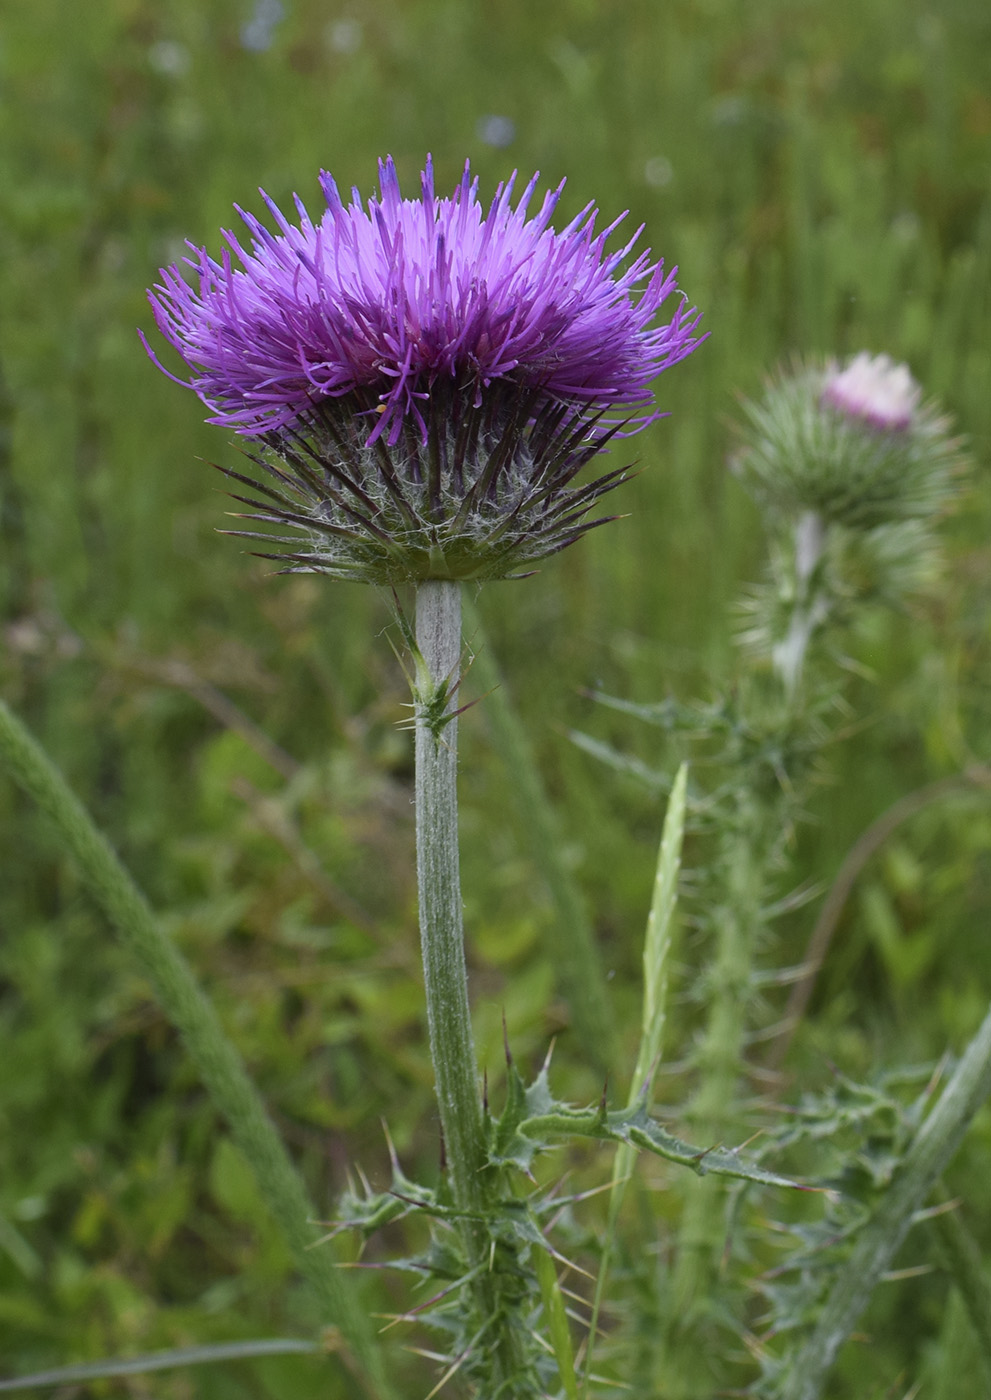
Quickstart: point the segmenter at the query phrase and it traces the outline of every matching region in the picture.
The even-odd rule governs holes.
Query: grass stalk
[[[317,1214],[246,1070],[185,958],[159,926],[148,903],[111,846],[44,750],[6,705],[0,702],[0,759],[21,788],[40,806],[54,826],[63,847],[73,858],[94,900],[142,966],[166,1015],[177,1028],[217,1108],[231,1130],[234,1141],[252,1167],[264,1199],[290,1245],[299,1268],[318,1295],[328,1322],[339,1330],[348,1359],[368,1394],[380,1400],[392,1395],[384,1370],[381,1352],[352,1289],[338,1271],[328,1247],[313,1248],[317,1235],[310,1223]]]
[[[559,821],[542,780],[531,744],[510,697],[477,609],[468,597],[465,601],[466,632],[471,640],[473,655],[472,672],[485,697],[484,710],[493,744],[507,772],[525,842],[549,894],[556,915],[549,930],[551,956],[570,1015],[576,1039],[598,1069],[608,1072],[615,1069],[616,1025],[587,906],[563,855],[564,846]]]
[[[630,1084],[627,1106],[633,1108],[641,1097],[649,1100],[660,1054],[666,1016],[668,976],[684,829],[688,766],[682,762],[671,790],[659,850],[651,906],[648,917],[643,956],[644,979],[641,1035],[636,1065]],[[637,1153],[632,1145],[623,1143],[615,1154],[609,1198],[606,1233],[596,1283],[583,1376],[583,1399],[587,1397],[599,1315],[604,1299],[620,1212]]]

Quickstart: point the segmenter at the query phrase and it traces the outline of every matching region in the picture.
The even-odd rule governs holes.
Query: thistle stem
[[[524,1400],[539,1393],[532,1383],[511,1308],[503,1298],[499,1275],[493,1268],[495,1238],[488,1225],[495,1209],[493,1172],[489,1170],[476,1057],[470,1020],[460,884],[457,797],[457,694],[461,656],[461,594],[458,582],[433,580],[418,585],[416,597],[416,678],[414,690],[416,721],[416,823],[420,926],[430,1043],[448,1174],[455,1206],[462,1216],[460,1231],[480,1320],[484,1328],[494,1327],[489,1344],[491,1392],[512,1400]]]
[[[826,542],[826,524],[817,511],[805,511],[794,526],[794,595],[788,629],[785,635],[773,648],[772,659],[790,700],[794,700],[800,684],[806,655],[812,637],[828,615],[829,603],[825,592],[814,588],[814,579]]]
[[[416,598],[416,637],[419,654],[416,687],[416,829],[420,927],[430,1043],[447,1162],[457,1208],[476,1214],[484,1207],[483,1170],[486,1161],[477,1065],[470,1020],[460,884],[457,799],[457,720],[454,715],[461,651],[461,596],[458,582],[428,581],[418,587]]]

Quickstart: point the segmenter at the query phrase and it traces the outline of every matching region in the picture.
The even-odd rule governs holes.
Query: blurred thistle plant
[[[698,773],[708,770],[708,791],[691,791],[688,817],[701,839],[702,864],[694,871],[695,921],[711,940],[694,991],[706,1015],[691,1057],[697,1080],[684,1115],[695,1140],[715,1140],[765,1125],[755,1095],[768,1090],[764,1065],[747,1066],[747,1046],[789,1030],[772,1024],[768,992],[803,972],[764,965],[775,917],[802,907],[817,891],[807,886],[782,895],[781,882],[795,825],[802,820],[844,707],[839,669],[820,664],[848,626],[877,602],[904,606],[906,596],[931,576],[939,548],[937,525],[950,506],[962,463],[961,445],[903,365],[861,353],[845,364],[797,361],[771,378],[760,402],[745,401],[732,468],[754,495],[767,527],[770,577],[745,602],[747,620],[738,673],[726,695],[704,705],[667,700],[645,705],[600,696],[604,703],[668,731],[678,760],[690,752]],[[747,1308],[725,1266],[734,1248],[752,1264],[762,1251],[739,1223],[728,1223],[725,1195],[698,1183],[686,1198],[668,1277],[661,1286],[648,1373],[663,1374],[671,1400],[687,1400],[726,1385],[727,1323],[734,1330]],[[846,1222],[838,1244],[861,1223],[870,1259],[889,1258],[895,1231],[907,1228],[908,1206],[895,1218],[881,1190],[859,1213],[844,1200],[810,1231],[818,1249],[797,1252],[785,1270],[759,1285],[769,1304],[765,1336],[798,1334],[786,1357],[752,1336],[748,1346],[768,1372],[783,1378],[777,1395],[808,1400],[818,1395],[828,1364],[852,1324],[829,1289],[843,1254],[832,1247],[838,1219]],[[630,773],[637,763],[581,735],[579,744]],[[771,1134],[772,1153],[800,1132],[794,1115],[785,1115],[783,1131]],[[891,1153],[892,1174],[915,1150],[907,1133]],[[865,1148],[858,1138],[846,1159],[852,1172]],[[820,1306],[834,1317],[826,1335],[815,1321]],[[932,1180],[920,1173],[912,1209]],[[952,1130],[939,1128],[941,1153]]]
[[[836,361],[797,360],[768,378],[762,399],[741,401],[740,445],[731,460],[731,468],[768,512],[793,519],[812,511],[825,523],[864,530],[906,519],[934,520],[943,512],[960,445],[949,434],[949,423],[934,403],[924,400],[906,365],[895,365],[888,356],[859,353],[842,368]]]
[[[960,440],[951,435],[949,421],[932,401],[926,401],[906,366],[862,351],[841,367],[836,361],[798,360],[769,378],[761,400],[742,400],[737,447],[729,464],[763,510],[771,538],[770,581],[747,600],[748,626],[741,639],[754,650],[769,654],[789,693],[797,691],[810,638],[829,619],[872,593],[895,602],[928,580],[937,566],[938,550],[934,526],[949,507],[961,465]]]
[[[743,402],[742,445],[731,463],[764,512],[770,542],[770,580],[747,600],[751,623],[741,639],[755,661],[768,656],[784,695],[764,697],[765,720],[779,706],[786,726],[809,740],[805,763],[785,766],[777,807],[754,811],[750,831],[741,833],[754,852],[797,814],[815,771],[809,763],[834,737],[825,716],[841,699],[836,675],[823,671],[804,682],[805,661],[814,638],[822,651],[874,601],[900,608],[938,575],[942,556],[937,527],[952,507],[965,464],[962,443],[937,405],[926,398],[905,364],[861,351],[844,364],[800,361],[770,380],[761,403]],[[821,1221],[793,1228],[799,1247],[758,1284],[769,1306],[752,1349],[765,1371],[754,1395],[819,1400],[832,1363],[991,1085],[991,1014],[970,1044],[938,1103],[931,1104],[933,1082],[905,1117],[895,1141],[881,1142],[875,1125],[862,1124],[861,1133],[841,1156],[838,1171],[845,1197],[827,1201]],[[841,1084],[837,1103],[827,1093],[824,1112],[812,1111],[816,1144],[849,1124],[844,1102],[878,1105],[897,1118],[898,1104],[876,1089]],[[739,1021],[738,1055],[768,978],[754,967],[754,954],[766,939],[768,890],[754,912],[739,964],[748,970],[752,993],[747,1017]],[[772,1151],[807,1132],[805,1104],[772,1135]],[[767,1038],[788,1041],[794,1029],[787,1015]],[[858,1201],[856,1185],[866,1174],[874,1193]]]

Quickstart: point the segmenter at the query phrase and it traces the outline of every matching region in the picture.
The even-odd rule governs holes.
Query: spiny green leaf
[[[519,1127],[520,1135],[543,1147],[556,1138],[581,1137],[631,1144],[689,1168],[701,1176],[715,1174],[769,1185],[799,1189],[809,1189],[790,1179],[767,1170],[743,1158],[736,1149],[727,1149],[719,1145],[700,1149],[668,1133],[655,1121],[650,1119],[642,1102],[634,1108],[607,1112],[596,1106],[579,1109],[558,1103],[552,1112],[526,1119]]]
[[[514,1062],[510,1061],[507,1071],[506,1103],[500,1118],[488,1121],[489,1157],[494,1164],[504,1165],[513,1164],[527,1174],[538,1147],[519,1132],[520,1125],[530,1114],[526,1089]]]

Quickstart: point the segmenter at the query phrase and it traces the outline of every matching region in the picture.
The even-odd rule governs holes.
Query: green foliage
[[[434,1191],[409,1180],[392,1151],[390,1188],[383,1192],[350,1188],[340,1203],[343,1226],[358,1230],[366,1240],[397,1221],[424,1216],[432,1223],[428,1248],[415,1256],[389,1259],[389,1267],[416,1274],[435,1292],[403,1319],[439,1328],[447,1335],[448,1351],[436,1359],[474,1379],[480,1396],[491,1392],[500,1328],[518,1341],[518,1367],[497,1392],[524,1400],[543,1391],[534,1386],[560,1383],[567,1397],[576,1397],[574,1361],[561,1292],[549,1258],[558,1258],[570,1270],[573,1266],[557,1252],[548,1226],[558,1224],[565,1205],[555,1183],[549,1190],[538,1185],[534,1173],[538,1158],[564,1143],[612,1142],[619,1146],[622,1159],[629,1163],[638,1148],[704,1176],[710,1174],[786,1190],[795,1183],[737,1152],[718,1147],[698,1149],[678,1140],[647,1114],[648,1082],[638,1100],[625,1110],[609,1111],[604,1096],[600,1103],[579,1109],[555,1098],[549,1082],[550,1055],[529,1086],[508,1056],[505,1104],[497,1117],[485,1102],[486,1168],[485,1203],[471,1221],[483,1220],[490,1251],[480,1264],[472,1264],[456,1226],[463,1221],[446,1179]],[[485,1311],[475,1289],[480,1270],[486,1274],[496,1310]],[[548,1338],[557,1373],[549,1369],[539,1339]],[[517,1175],[524,1175],[533,1188],[521,1196]]]
[[[636,443],[642,473],[624,487],[628,519],[596,534],[525,583],[486,587],[478,604],[561,820],[563,858],[592,910],[627,1067],[637,1056],[643,928],[671,759],[664,734],[586,699],[591,688],[647,703],[672,693],[683,706],[729,668],[728,604],[763,556],[755,511],[725,467],[731,402],[786,355],[883,350],[902,360],[959,421],[982,471],[991,438],[988,14],[970,0],[735,5],[571,0],[481,8],[458,0],[378,0],[347,10],[295,0],[262,53],[241,46],[250,3],[130,0],[78,6],[37,0],[6,15],[0,73],[8,118],[0,142],[0,689],[60,762],[193,962],[257,1080],[325,1218],[352,1162],[389,1181],[377,1120],[387,1117],[409,1177],[433,1180],[438,1160],[416,949],[404,684],[383,636],[389,605],[366,588],[282,578],[213,535],[227,506],[202,458],[238,469],[240,454],[144,359],[132,327],[150,324],[142,290],[188,237],[206,241],[254,186],[312,199],[318,165],[366,188],[376,157],[391,149],[407,182],[431,148],[441,184],[453,185],[467,153],[488,191],[515,166],[568,180],[567,216],[594,197],[607,216],[627,208],[706,314],[711,341],[663,384],[668,418]],[[265,1228],[216,1199],[219,1122],[146,985],[27,802],[0,781],[4,877],[0,885],[0,1329],[5,1373],[279,1333],[315,1336],[320,1325]],[[845,638],[846,702],[863,728],[828,754],[831,778],[797,814],[780,851],[774,970],[800,964],[812,919],[786,892],[829,880],[858,834],[905,792],[990,759],[987,494],[974,490],[950,527],[944,573],[919,601],[857,620]],[[978,1026],[991,982],[991,945],[978,935],[991,905],[991,814],[980,790],[921,810],[899,833],[901,856],[875,860],[843,915],[786,1067],[810,1086],[830,1081],[830,1062],[868,1082],[880,1066],[933,1060]],[[503,1006],[519,1063],[538,1061],[555,1034],[562,1096],[594,1102],[602,1081],[571,1029],[545,935],[554,916],[531,846],[504,817],[513,797],[485,736],[482,702],[462,723],[464,871],[478,1045],[495,1081]],[[960,1357],[954,1400],[971,1384],[969,1327],[940,1271],[879,1289],[867,1320],[873,1343],[840,1357],[835,1394],[885,1393],[899,1374],[947,1395],[945,1357]],[[668,1299],[657,1253],[679,1218],[667,1164],[642,1157],[613,1271],[634,1351],[601,1354],[601,1369],[654,1385]],[[271,1357],[156,1375],[161,1400],[351,1395],[313,1359]],[[692,1045],[704,1013],[693,988],[709,932],[691,922],[673,967],[666,1043]],[[948,1177],[987,1258],[986,1124],[979,1119]],[[604,1206],[595,1198],[562,1207],[561,1247],[593,1267]],[[574,1197],[607,1179],[609,1155],[561,1148],[544,1169],[574,1172]],[[571,729],[660,779],[652,788],[606,768],[561,738]],[[671,1113],[690,1100],[694,1070],[663,1063],[658,1095]],[[735,1319],[719,1318],[735,1385],[755,1375]],[[490,112],[510,116],[518,134],[508,151],[484,145],[475,124]],[[768,980],[755,988],[760,1032],[772,1026],[787,993]],[[406,1311],[404,1280],[374,1276],[373,1308]],[[437,1371],[396,1355],[405,1390],[426,1396]],[[748,1047],[744,1089],[769,1094],[760,1041]],[[86,1396],[150,1394],[134,1378],[87,1384]],[[762,782],[773,782],[774,732],[748,737],[763,753]],[[688,861],[702,863],[704,811],[691,818]],[[386,1233],[389,1255],[415,1247]]]

